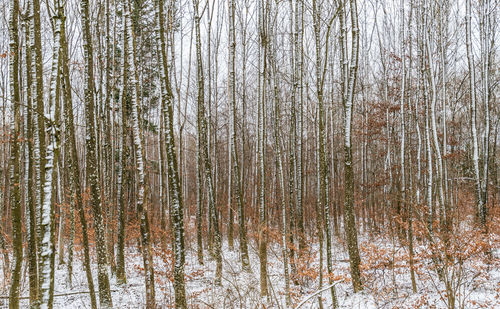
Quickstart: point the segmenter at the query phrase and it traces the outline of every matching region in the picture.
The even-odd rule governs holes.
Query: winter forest
[[[0,308],[177,308],[280,309],[295,308],[500,308],[500,24],[500,2],[491,0],[1,0],[0,13]]]

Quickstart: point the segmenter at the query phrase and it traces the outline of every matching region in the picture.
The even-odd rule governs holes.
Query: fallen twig
[[[343,282],[343,280],[336,282],[321,289],[315,292],[307,297],[294,308],[297,309],[299,308],[306,303],[315,296],[321,293],[322,292],[327,290],[333,287],[339,283]]]

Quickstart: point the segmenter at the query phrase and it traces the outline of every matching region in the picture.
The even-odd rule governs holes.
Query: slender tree
[[[162,109],[166,126],[166,137],[165,135],[167,159],[169,195],[172,201],[172,216],[174,235],[174,254],[175,258],[174,273],[175,307],[183,309],[187,308],[185,291],[184,274],[185,255],[184,246],[183,198],[180,183],[180,179],[177,167],[177,160],[174,141],[173,124],[173,108],[174,98],[170,82],[168,71],[168,61],[166,53],[166,48],[164,24],[163,0],[157,0],[158,18],[160,42],[161,66],[160,64],[161,74]]]
[[[97,309],[97,303],[95,295],[95,291],[91,268],[88,234],[88,228],[84,210],[83,195],[81,180],[80,167],[78,155],[77,142],[75,130],[75,125],[73,109],[69,64],[68,43],[66,37],[65,22],[61,22],[61,50],[63,78],[62,83],[62,88],[65,104],[64,109],[65,127],[69,142],[67,146],[70,150],[69,163],[71,179],[73,180],[74,196],[74,201],[80,220],[83,243],[84,251],[84,263],[87,280],[91,302],[91,308]],[[71,282],[71,270],[70,272],[70,284]],[[71,261],[67,264],[72,265]],[[63,20],[66,21],[63,15]]]
[[[481,196],[478,212],[479,216],[479,222],[485,230],[487,221],[488,209],[488,187],[489,175],[490,153],[490,139],[491,131],[490,108],[491,86],[490,74],[491,68],[491,56],[492,42],[494,42],[491,24],[492,6],[490,0],[485,0],[480,2],[480,34],[481,56],[481,80],[482,100],[485,115],[484,126],[483,156],[482,157],[483,169],[480,192]]]
[[[239,237],[239,242],[241,261],[243,269],[248,270],[250,265],[248,253],[246,222],[245,209],[243,201],[241,178],[241,173],[237,146],[238,146],[236,130],[237,126],[236,88],[235,67],[236,36],[235,31],[235,4],[234,0],[228,0],[229,35],[228,45],[229,45],[229,74],[228,88],[229,100],[231,107],[231,142],[231,152],[230,154],[232,161],[233,176],[235,196],[238,209]]]
[[[333,272],[332,263],[332,248],[331,231],[330,208],[328,196],[329,171],[326,158],[326,115],[323,97],[324,82],[328,60],[327,58],[328,52],[328,39],[332,23],[335,17],[331,18],[327,28],[325,48],[325,55],[323,61],[321,58],[322,51],[320,38],[321,34],[320,20],[321,18],[321,8],[318,2],[315,0],[313,2],[313,14],[314,32],[316,55],[315,61],[316,73],[316,93],[318,104],[318,126],[317,130],[318,164],[318,194],[319,208],[322,214],[324,221],[324,230],[326,238],[327,268],[329,275],[329,285],[333,283],[331,277]],[[330,289],[333,305],[335,309],[337,304],[335,288],[332,286]]]
[[[42,52],[41,35],[40,4],[39,0],[31,0],[32,2],[29,8],[31,9],[30,14],[32,18],[30,25],[30,44],[31,48],[34,53],[34,57],[31,70],[32,77],[34,81],[32,85],[33,87],[32,94],[36,102],[36,119],[33,119],[34,123],[34,134],[33,138],[34,142],[35,178],[36,182],[35,187],[35,209],[37,220],[37,247],[39,260],[41,256],[41,243],[42,237],[41,212],[43,193],[43,188],[45,176],[45,161],[46,156],[45,153],[46,149],[45,136],[44,105],[44,98],[43,91],[44,87],[43,74],[43,65]],[[41,289],[41,264],[39,261],[39,281],[38,288]],[[39,290],[39,298],[41,292]]]
[[[347,15],[347,11],[345,2],[342,3],[343,11],[340,15],[340,21],[341,35],[340,39],[342,76],[342,100],[344,107],[344,174],[344,184],[345,188],[344,207],[344,221],[345,231],[348,249],[353,287],[355,292],[362,290],[362,285],[360,271],[360,260],[355,222],[354,203],[354,180],[351,137],[352,125],[352,119],[355,89],[358,66],[359,40],[359,32],[357,16],[357,0],[349,0],[350,11],[351,41],[351,49],[347,48],[347,22],[345,19]],[[348,49],[350,57],[348,62]]]
[[[201,49],[200,17],[198,12],[199,0],[193,0],[194,11],[195,15],[196,44],[197,66],[198,98],[197,111],[198,133],[200,136],[201,149],[203,161],[205,180],[207,185],[208,205],[209,216],[213,226],[214,240],[214,250],[216,262],[216,269],[215,278],[216,284],[221,284],[222,268],[222,255],[221,251],[222,245],[222,241],[219,227],[217,210],[215,203],[215,186],[212,173],[212,164],[209,152],[209,144],[207,136],[207,127],[208,125],[205,113],[204,85],[203,64],[202,64]]]
[[[122,58],[121,67],[120,104],[121,102],[121,139],[119,155],[119,163],[117,179],[118,214],[117,257],[117,273],[116,271],[117,281],[121,284],[126,283],[125,260],[125,215],[126,211],[125,198],[125,175],[128,175],[127,168],[127,157],[128,115],[129,113],[127,101],[127,88],[126,84],[128,79],[128,57],[124,55]],[[127,22],[125,19],[125,14],[122,15],[122,47],[124,51],[128,51],[128,39],[126,36]],[[123,8],[125,11],[126,3],[122,1]]]
[[[474,175],[476,191],[477,210],[478,218],[480,218],[481,211],[484,207],[484,203],[481,191],[481,180],[479,170],[479,149],[477,127],[477,117],[476,90],[475,85],[476,83],[474,62],[472,48],[472,17],[471,13],[472,9],[471,0],[466,0],[466,49],[469,72],[470,107],[471,119],[471,131],[472,139],[473,157]]]
[[[53,296],[53,269],[54,265],[52,261],[54,248],[53,241],[53,212],[55,197],[53,196],[54,176],[54,170],[57,166],[58,150],[58,129],[56,123],[56,113],[58,101],[57,90],[59,73],[60,39],[62,19],[60,15],[60,9],[58,8],[56,15],[53,16],[54,28],[54,40],[52,64],[51,70],[50,93],[47,107],[48,112],[45,117],[48,139],[45,162],[45,180],[43,189],[43,193],[41,217],[41,229],[42,233],[41,250],[41,282],[40,286],[41,290],[41,308],[52,308]]]
[[[269,59],[271,71],[273,88],[274,114],[274,135],[275,157],[275,162],[277,177],[276,181],[277,183],[276,187],[279,188],[280,194],[278,194],[278,190],[276,190],[276,200],[280,202],[281,213],[282,231],[281,235],[282,247],[283,272],[285,283],[285,296],[286,306],[291,306],[290,284],[289,267],[288,256],[289,258],[288,248],[288,218],[285,197],[286,197],[285,176],[283,161],[282,148],[280,139],[281,105],[279,89],[280,87],[278,78],[277,61],[277,41],[276,36],[271,36],[273,37],[271,49],[269,55]],[[275,20],[272,25],[276,25]],[[274,28],[273,30],[270,31],[276,31]]]
[[[259,66],[258,64],[259,72],[258,95],[259,99],[258,108],[258,128],[259,134],[258,145],[259,177],[260,181],[259,194],[259,249],[260,271],[260,292],[262,297],[268,296],[267,277],[267,220],[266,197],[266,184],[265,180],[266,168],[265,162],[266,142],[266,96],[267,98],[266,86],[268,43],[268,32],[267,28],[268,24],[269,7],[270,3],[266,1],[258,1],[258,22],[259,48]]]
[[[20,147],[22,134],[21,123],[21,104],[19,74],[19,42],[18,17],[19,13],[19,0],[13,0],[11,8],[9,26],[9,31],[10,41],[9,46],[11,51],[15,51],[10,54],[9,61],[9,86],[11,102],[13,108],[10,141],[11,146],[10,175],[11,179],[10,183],[11,187],[10,192],[10,196],[11,210],[14,258],[12,273],[9,304],[9,308],[19,308],[19,297],[20,291],[21,271],[23,259],[22,234],[22,225],[21,221],[22,217],[21,202],[21,172],[20,167],[21,149]]]
[[[430,87],[427,92],[430,96],[430,120],[433,148],[435,153],[436,163],[436,183],[438,187],[438,197],[440,209],[440,222],[444,228],[445,216],[446,217],[444,203],[445,205],[443,178],[443,161],[441,151],[441,147],[438,140],[437,124],[436,119],[437,89],[437,84],[435,78],[435,73],[434,64],[432,60],[431,41],[431,25],[428,23],[429,19],[426,15],[425,20],[426,20],[424,34],[424,41],[426,52],[426,59],[427,61],[425,70],[429,81]],[[424,6],[427,12],[431,11],[432,8]]]
[[[148,217],[148,208],[144,204],[145,186],[145,174],[144,161],[143,142],[142,135],[139,124],[139,115],[138,106],[140,102],[139,89],[139,80],[135,55],[136,55],[136,47],[135,36],[132,24],[132,19],[130,15],[131,4],[129,0],[124,5],[124,16],[125,20],[124,35],[128,41],[128,48],[124,57],[129,57],[130,73],[132,88],[132,128],[135,154],[135,158],[138,177],[136,206],[140,219],[140,224],[141,242],[145,275],[146,297],[146,308],[156,308],[154,280],[154,269]],[[128,68],[124,66],[124,71]]]
[[[99,298],[101,308],[112,308],[112,301],[107,266],[107,261],[105,239],[103,224],[101,198],[98,177],[98,166],[96,148],[95,113],[94,90],[93,61],[93,54],[92,39],[90,25],[90,9],[88,0],[81,0],[81,17],[83,44],[85,71],[84,79],[85,83],[84,95],[86,127],[86,170],[87,184],[90,188],[90,201],[93,213],[96,239],[98,272]]]
[[[26,86],[25,92],[26,94],[26,116],[27,150],[27,160],[28,162],[26,188],[27,201],[26,214],[28,251],[29,279],[30,306],[34,308],[38,306],[39,289],[38,284],[38,266],[37,243],[36,226],[37,228],[37,218],[35,208],[35,198],[34,193],[37,190],[32,190],[34,183],[35,164],[34,157],[34,145],[33,141],[34,133],[33,97],[31,92],[33,88],[33,76],[31,75],[32,61],[33,54],[29,44],[25,44],[26,70],[25,74]],[[31,35],[30,19],[27,19],[25,26],[25,37],[29,39]],[[27,2],[27,10],[29,13],[31,3]]]

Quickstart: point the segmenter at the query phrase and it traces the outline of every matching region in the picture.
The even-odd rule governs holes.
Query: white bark
[[[400,49],[402,66],[401,81],[400,104],[401,130],[400,135],[401,133],[400,158],[401,182],[401,194],[403,206],[405,202],[406,193],[405,180],[405,105],[405,99],[406,91],[405,93],[406,79],[406,61],[405,38],[405,21],[404,0],[400,0],[400,29],[401,27],[400,36],[401,34],[400,43]]]
[[[490,124],[490,84],[490,50],[491,48],[490,43],[493,39],[490,27],[491,4],[490,0],[483,0],[481,3],[481,17],[480,30],[481,52],[482,59],[481,63],[482,83],[482,99],[484,107],[485,118],[484,127],[484,144],[482,160],[483,158],[483,171],[482,178],[480,183],[481,187],[481,203],[478,208],[480,223],[484,226],[486,225],[487,213],[488,187],[489,172],[490,138],[491,131]]]
[[[45,115],[47,125],[48,141],[46,153],[45,174],[45,179],[43,187],[43,198],[41,210],[41,228],[43,232],[41,243],[41,271],[40,275],[41,303],[41,308],[45,309],[53,306],[49,302],[50,295],[51,265],[52,246],[51,243],[52,226],[51,221],[51,212],[53,200],[52,193],[54,170],[56,163],[57,151],[58,147],[55,117],[57,101],[57,97],[56,88],[58,76],[58,69],[60,50],[60,40],[61,18],[55,15],[53,18],[55,24],[54,31],[54,40],[50,88],[50,98],[48,102],[48,111]]]
[[[427,54],[427,63],[428,67],[427,71],[430,84],[430,99],[431,103],[430,108],[430,125],[432,129],[432,135],[433,147],[436,158],[436,181],[438,188],[438,192],[440,212],[440,218],[443,219],[446,215],[444,209],[445,209],[444,205],[445,199],[444,199],[443,176],[443,167],[441,149],[438,139],[436,115],[437,93],[437,87],[435,77],[435,73],[434,64],[432,58],[431,40],[430,36],[432,30],[429,24],[429,18],[426,14],[425,18],[426,22],[424,33],[425,46]],[[424,10],[428,12],[432,9],[428,5],[424,6]]]
[[[125,5],[125,17],[126,27],[125,34],[128,40],[128,49],[126,57],[129,57],[130,73],[132,88],[132,127],[135,155],[136,167],[138,176],[136,205],[139,213],[143,260],[145,272],[146,304],[148,308],[156,308],[155,300],[154,273],[152,251],[150,240],[148,217],[148,208],[144,201],[145,181],[144,156],[142,136],[139,121],[139,100],[140,102],[138,73],[136,61],[136,46],[132,21],[130,10],[130,0]]]
[[[477,127],[477,117],[476,94],[475,83],[476,83],[474,62],[472,48],[472,31],[471,0],[466,0],[466,45],[469,74],[470,105],[471,117],[471,129],[472,141],[474,174],[476,190],[477,206],[477,213],[480,214],[484,201],[481,192],[481,181],[479,169],[479,149]]]

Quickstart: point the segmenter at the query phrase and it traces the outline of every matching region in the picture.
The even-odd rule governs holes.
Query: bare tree
[[[354,177],[353,168],[351,136],[353,107],[358,65],[359,32],[357,16],[357,0],[349,0],[349,7],[352,44],[350,50],[347,46],[347,21],[345,20],[347,15],[347,10],[345,2],[342,2],[342,11],[340,14],[340,22],[341,34],[340,38],[342,78],[342,100],[344,107],[344,132],[345,136],[344,141],[344,173],[345,196],[344,207],[344,223],[351,269],[351,274],[353,286],[355,292],[362,290],[362,285],[360,271],[360,260],[355,222],[354,205]],[[348,62],[348,54],[351,56]]]
[[[473,56],[471,39],[472,41],[471,27],[472,29],[471,0],[466,0],[466,43],[467,57],[469,72],[470,103],[471,121],[471,129],[472,141],[473,155],[472,159],[473,161],[475,182],[476,188],[477,212],[478,218],[480,218],[482,212],[485,208],[485,202],[484,204],[481,188],[481,180],[479,166],[479,149],[477,127],[477,117],[476,90],[475,86],[476,82],[474,61]]]
[[[249,263],[247,239],[245,210],[243,202],[241,179],[241,173],[237,146],[238,146],[236,133],[237,123],[237,115],[235,86],[235,55],[236,45],[235,22],[235,5],[234,0],[228,0],[229,34],[229,38],[228,42],[230,55],[229,58],[229,73],[228,90],[229,100],[231,107],[231,138],[230,145],[231,151],[230,156],[232,160],[233,179],[230,178],[229,183],[234,180],[234,188],[238,212],[239,234],[239,243],[241,258],[242,268],[249,271]]]
[[[21,210],[21,182],[20,161],[21,155],[20,150],[20,142],[22,133],[21,124],[21,104],[19,74],[19,40],[18,23],[19,1],[15,0],[12,4],[9,23],[10,44],[10,50],[16,51],[9,56],[9,88],[13,111],[11,130],[12,130],[10,141],[11,147],[10,173],[11,181],[10,183],[11,187],[10,193],[12,217],[13,238],[14,260],[12,274],[9,304],[9,308],[19,308],[19,301],[21,274],[21,269],[23,260],[22,235]]]
[[[50,86],[50,93],[47,107],[48,112],[45,117],[48,139],[45,162],[45,180],[43,189],[43,193],[41,217],[42,242],[41,243],[41,282],[40,286],[41,292],[41,308],[52,308],[53,294],[52,276],[54,264],[51,262],[54,248],[52,235],[53,231],[53,222],[54,218],[53,214],[54,200],[53,194],[54,178],[54,170],[56,167],[58,155],[58,129],[56,123],[56,111],[58,102],[57,91],[59,76],[60,39],[62,19],[60,15],[60,8],[58,7],[57,15],[53,16],[54,26],[54,42]]]
[[[107,266],[107,261],[104,230],[103,225],[100,190],[98,179],[98,165],[96,151],[95,112],[94,92],[93,59],[93,52],[92,39],[90,25],[89,0],[83,0],[81,3],[81,10],[82,14],[81,18],[85,67],[85,88],[84,92],[86,125],[86,170],[87,184],[90,188],[90,200],[94,217],[94,222],[96,238],[98,270],[99,299],[101,308],[112,308],[112,301]]]
[[[221,253],[222,243],[218,220],[218,216],[215,201],[215,187],[213,182],[211,157],[210,158],[207,134],[207,127],[208,125],[205,112],[204,85],[203,67],[201,55],[200,17],[198,14],[198,0],[193,0],[194,11],[195,15],[196,40],[197,68],[198,96],[197,112],[198,132],[200,136],[201,150],[202,154],[205,178],[207,186],[209,216],[212,223],[214,235],[215,257],[217,266],[215,276],[216,284],[221,284],[222,268],[222,257]]]
[[[161,62],[160,68],[161,72],[161,84],[162,100],[161,105],[165,122],[166,131],[165,135],[168,172],[168,181],[169,195],[172,200],[172,215],[174,234],[174,252],[175,256],[174,275],[175,303],[176,308],[187,309],[184,278],[185,250],[184,243],[183,201],[180,184],[180,179],[177,167],[177,161],[174,141],[173,124],[173,103],[174,98],[169,78],[166,51],[165,33],[164,26],[163,0],[158,0],[155,7],[158,11],[156,15],[158,16]]]
[[[146,300],[146,308],[156,308],[154,270],[150,233],[148,214],[148,209],[144,202],[145,188],[145,176],[143,142],[142,133],[139,124],[139,106],[140,102],[139,91],[139,79],[136,61],[136,46],[135,37],[130,14],[131,4],[128,0],[124,5],[124,17],[125,21],[124,30],[124,36],[127,41],[127,48],[124,57],[128,57],[130,68],[130,73],[132,88],[132,105],[131,107],[133,139],[135,152],[135,160],[138,176],[136,207],[138,211],[140,219],[140,227],[143,261],[145,272]],[[125,65],[123,70],[128,70]]]
[[[84,261],[85,269],[91,302],[91,308],[96,309],[97,304],[94,285],[91,268],[87,221],[85,216],[83,198],[83,193],[81,181],[80,166],[78,157],[77,142],[75,130],[75,120],[73,109],[73,102],[71,88],[69,64],[68,43],[66,37],[66,28],[64,15],[62,15],[63,21],[61,24],[61,34],[60,36],[62,68],[63,77],[62,82],[62,89],[65,103],[64,110],[65,128],[68,139],[68,145],[70,154],[68,160],[70,169],[69,174],[72,176],[74,193],[73,192],[75,206],[78,212],[81,225],[84,251]],[[71,254],[68,262],[69,268],[69,276],[71,285],[72,267],[72,258]],[[72,233],[74,233],[74,226],[72,226]],[[63,13],[61,8],[61,15]]]
[[[269,38],[268,36],[269,8],[270,4],[266,1],[259,1],[257,6],[258,14],[258,25],[259,46],[258,65],[259,72],[258,95],[259,100],[258,107],[258,133],[259,131],[258,145],[259,177],[260,181],[259,198],[259,249],[260,271],[260,291],[262,297],[268,296],[267,277],[267,217],[266,200],[265,163],[266,141],[266,99],[267,95],[266,86],[268,43]]]

